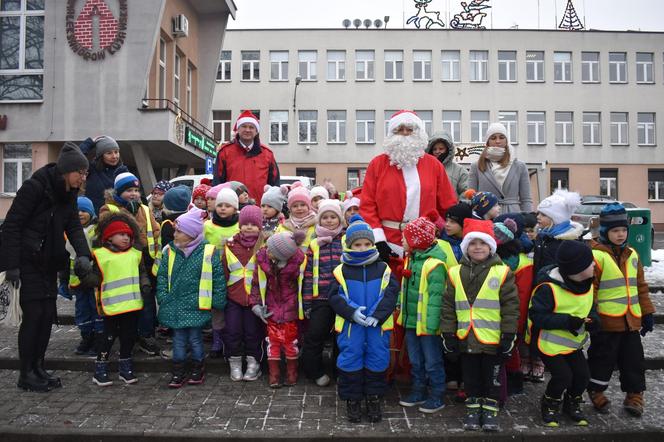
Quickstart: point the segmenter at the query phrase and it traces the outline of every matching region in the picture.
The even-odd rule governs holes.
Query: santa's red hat
[[[258,118],[249,110],[244,110],[239,116],[233,128],[233,132],[237,132],[239,126],[243,124],[252,124],[256,128],[257,132],[260,132],[260,127]]]
[[[468,247],[471,241],[475,239],[479,239],[486,243],[491,248],[491,254],[495,254],[497,247],[493,226],[493,222],[489,220],[480,220],[469,218],[464,219],[463,232],[463,239],[460,246],[464,255],[466,255]]]
[[[424,123],[414,111],[408,110],[400,110],[391,116],[388,125],[388,133],[391,134],[397,130],[399,126],[404,125],[409,126],[414,128],[419,128],[422,133],[424,132]]]

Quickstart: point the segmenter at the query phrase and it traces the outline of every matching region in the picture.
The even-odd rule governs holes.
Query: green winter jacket
[[[157,273],[157,287],[156,298],[159,305],[158,319],[161,325],[175,329],[194,327],[202,327],[211,320],[212,314],[210,310],[200,310],[198,302],[200,276],[202,267],[204,246],[208,243],[204,240],[191,254],[188,258],[172,242],[167,246],[171,249],[165,252]],[[214,252],[212,260],[213,286],[212,295],[212,307],[221,310],[226,306],[226,281],[218,253]],[[171,279],[171,286],[169,291],[168,276],[168,253],[176,253]]]
[[[407,329],[416,329],[417,323],[419,290],[422,271],[425,262],[430,258],[436,258],[446,263],[446,255],[435,242],[430,248],[424,251],[414,251],[409,260],[407,269],[412,272],[410,278],[403,277],[401,305],[402,325]],[[429,299],[427,306],[425,322],[427,335],[434,335],[439,333],[440,321],[440,313],[442,306],[442,298],[446,287],[447,275],[447,268],[443,265],[436,268],[430,272],[427,279]]]

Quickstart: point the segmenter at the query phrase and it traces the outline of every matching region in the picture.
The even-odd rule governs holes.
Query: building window
[[[327,110],[327,142],[333,144],[341,144],[346,143],[346,110]]]
[[[627,68],[626,64],[627,54],[623,52],[609,52],[609,81],[612,83],[627,83]]]
[[[518,145],[518,113],[515,111],[499,111],[499,121],[506,127],[508,140],[511,145]]]
[[[554,62],[554,82],[572,82],[572,61],[571,52],[554,52],[553,60]]]
[[[298,123],[298,142],[304,144],[313,143],[317,143],[317,111],[314,110],[310,111],[298,111],[299,118]]]
[[[622,112],[613,112],[610,114],[611,122],[610,120],[611,132],[611,145],[629,145],[628,126],[628,113]]]
[[[317,50],[304,50],[298,52],[298,67],[299,71],[298,75],[301,77],[302,81],[316,81],[317,77]]]
[[[611,197],[618,200],[618,169],[600,169],[600,181],[599,194],[603,196]]]
[[[359,187],[363,185],[364,177],[365,179],[366,168],[347,168],[347,189],[353,189]]]
[[[636,52],[636,79],[637,83],[654,83],[654,74],[653,53],[642,53]]]
[[[516,51],[498,51],[498,63],[499,81],[506,82],[513,82],[517,81],[516,58]]]
[[[397,50],[386,50],[384,54],[385,60],[385,81],[403,81],[403,51]]]
[[[32,172],[32,148],[30,144],[5,144],[3,150],[3,192],[12,194],[17,192],[23,182],[29,178]]]
[[[327,79],[330,81],[345,81],[345,69],[346,51],[342,50],[328,50],[327,53],[328,60],[327,69]]]
[[[456,50],[445,50],[441,52],[442,66],[442,81],[460,81],[460,51]]]
[[[599,52],[582,52],[582,82],[591,83],[600,83]]]
[[[44,51],[44,0],[13,0],[11,1],[0,1],[0,101],[14,102],[19,101],[41,101],[43,97]]]
[[[573,112],[555,112],[555,145],[573,145]]]
[[[270,51],[270,81],[288,81],[288,58],[289,54],[288,51]]]
[[[392,135],[388,131],[389,122],[391,118],[391,116],[398,112],[397,110],[385,110],[384,113],[384,118],[385,136],[388,137]]]
[[[296,168],[296,176],[301,177],[301,176],[306,177],[308,177],[311,181],[312,185],[316,185],[316,168]]]
[[[270,142],[274,144],[286,144],[288,141],[288,111],[270,111]]]
[[[260,62],[260,51],[241,51],[242,63],[242,81],[260,81],[260,70],[259,66]]]
[[[193,68],[191,64],[187,64],[186,88],[186,101],[187,111],[190,115],[194,116],[193,107],[193,95],[192,91],[193,87]]]
[[[222,143],[230,142],[231,132],[231,110],[213,110],[213,124],[214,138]]]
[[[664,200],[664,170],[658,169],[648,169],[648,200],[656,201],[660,201]]]
[[[488,81],[488,51],[470,51],[470,81]]]
[[[159,49],[159,82],[158,89],[159,99],[166,99],[166,44],[164,40],[160,38]]]
[[[375,143],[375,111],[358,110],[356,113],[356,143]]]
[[[221,51],[220,60],[217,72],[216,81],[231,81],[231,57],[232,55],[231,51],[227,51],[223,50],[225,51]]]
[[[356,80],[361,81],[365,81],[374,80],[374,72],[375,54],[373,50],[356,50]]]
[[[431,81],[432,77],[431,63],[432,55],[431,51],[425,51],[417,50],[413,52],[413,77],[414,81]]]
[[[489,125],[490,115],[489,111],[471,111],[471,142],[484,142],[484,137]]]
[[[179,106],[180,102],[180,90],[181,62],[181,58],[180,54],[176,51],[174,60],[173,79],[173,100],[175,104]]]
[[[552,193],[556,190],[569,188],[569,169],[551,169],[550,174],[550,193]]]
[[[432,129],[433,121],[433,111],[429,110],[415,110],[415,112],[420,118],[424,123],[426,135],[429,136],[433,133]]]
[[[637,113],[637,122],[638,144],[645,146],[650,146],[655,145],[656,140],[655,125],[655,113]]]
[[[528,82],[544,82],[544,51],[526,51],[526,78]]]
[[[527,112],[527,122],[528,140],[528,144],[534,145],[541,144],[545,144],[546,136],[545,116],[545,112],[533,111],[535,112]]]
[[[443,131],[447,132],[452,138],[453,142],[457,143],[461,141],[461,111],[457,110],[450,110],[448,111],[443,111],[442,114]]]
[[[583,112],[583,120],[582,124],[583,128],[583,145],[601,145],[601,114],[598,112]]]

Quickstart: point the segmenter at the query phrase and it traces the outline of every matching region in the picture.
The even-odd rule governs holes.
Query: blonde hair
[[[488,139],[484,149],[480,155],[478,161],[478,168],[481,172],[485,172],[488,168],[487,163],[488,160],[487,157]],[[503,157],[499,163],[502,167],[506,167],[509,163],[511,159],[509,145],[506,145],[504,149],[505,153]]]

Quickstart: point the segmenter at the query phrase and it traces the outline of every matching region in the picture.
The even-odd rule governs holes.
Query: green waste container
[[[644,266],[651,266],[652,232],[652,226],[651,213],[650,209],[638,208],[626,208],[629,222],[628,242],[630,246],[634,248],[638,253],[641,261]]]

